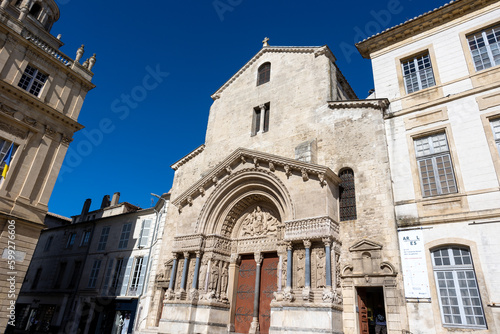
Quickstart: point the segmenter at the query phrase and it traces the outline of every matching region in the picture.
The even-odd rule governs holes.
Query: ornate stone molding
[[[262,56],[266,53],[312,53],[317,57],[323,55],[327,56],[332,62],[335,62],[335,58],[333,54],[326,44],[325,46],[307,47],[273,47],[271,46],[262,48],[257,54],[253,57],[235,74],[222,86],[211,96],[214,101],[220,98],[222,92],[228,87],[240,76],[252,65]]]
[[[363,108],[369,108],[378,109],[384,111],[387,109],[390,103],[388,99],[384,98],[382,99],[377,99],[355,100],[329,101],[327,106],[331,109],[342,109]]]
[[[27,131],[21,129],[15,126],[8,124],[4,122],[0,121],[0,130],[2,130],[9,133],[14,136],[23,139],[25,139],[27,135]]]
[[[190,251],[194,252],[201,251],[204,245],[205,239],[204,235],[200,234],[191,235],[179,236],[174,237],[174,243],[173,248],[175,252],[179,252]]]
[[[300,175],[304,180],[304,182],[311,179],[314,174],[319,181],[319,185],[323,186],[327,179],[337,185],[341,182],[340,178],[330,169],[324,166],[309,163],[257,151],[239,148],[220,163],[200,180],[171,202],[181,211],[184,206],[188,205],[188,198],[191,197],[193,201],[199,196],[204,195],[205,191],[212,187],[220,186],[221,180],[226,179],[230,176],[235,176],[233,172],[228,172],[228,165],[233,170],[238,164],[245,163],[249,160],[253,162],[257,167],[254,169],[258,171],[264,170],[268,170],[274,173],[276,171],[276,167],[281,166],[288,177],[295,175]],[[307,174],[307,180],[303,176]],[[200,192],[201,187],[205,190]]]
[[[178,168],[186,163],[204,151],[205,145],[203,144],[201,145],[190,153],[173,164],[171,166],[172,169],[177,170]]]
[[[339,239],[339,224],[326,215],[325,217],[320,217],[303,219],[285,222],[285,234],[284,239],[288,241],[300,240],[317,239],[332,237],[337,240]]]

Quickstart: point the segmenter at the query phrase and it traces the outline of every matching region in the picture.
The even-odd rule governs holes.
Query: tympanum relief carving
[[[269,210],[260,206],[256,206],[252,211],[242,216],[243,221],[241,222],[240,237],[253,237],[267,235],[276,235],[279,222],[273,213]]]

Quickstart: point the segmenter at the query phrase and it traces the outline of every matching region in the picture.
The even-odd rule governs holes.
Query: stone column
[[[325,246],[325,262],[326,286],[323,291],[322,297],[323,301],[328,302],[333,302],[335,299],[335,294],[332,288],[331,262],[331,246],[332,242],[330,238],[325,238],[324,237],[323,242]]]
[[[264,132],[265,118],[265,114],[266,108],[265,104],[263,104],[259,106],[261,115],[260,124],[260,131],[258,131],[262,133]]]
[[[235,318],[234,316],[236,311],[236,298],[238,282],[238,274],[240,265],[241,257],[237,254],[232,254],[230,259],[229,270],[229,275],[228,292],[227,294],[230,301],[232,301],[230,304],[230,308],[228,324],[228,332],[235,332],[234,326],[234,322]]]
[[[288,242],[286,246],[287,248],[287,261],[286,282],[286,288],[285,288],[283,296],[284,300],[291,301],[295,300],[292,289],[293,269],[293,246],[291,242]]]
[[[311,242],[310,240],[304,240],[305,252],[305,286],[303,290],[302,295],[303,300],[305,300],[309,301],[311,296],[311,258],[310,254]]]
[[[254,300],[254,304],[253,319],[250,328],[249,333],[255,334],[260,332],[259,319],[259,304],[260,286],[261,270],[261,266],[263,258],[262,253],[254,253],[254,257],[256,262],[256,274],[255,279]]]
[[[0,8],[4,8],[2,9],[6,8],[10,1],[11,0],[3,0],[0,5]]]
[[[165,299],[168,300],[173,299],[174,295],[175,283],[177,269],[178,255],[179,254],[173,253],[173,262],[170,279],[169,283],[169,287],[165,295]]]
[[[199,272],[202,252],[200,251],[196,251],[196,259],[194,271],[192,286],[190,292],[190,299],[195,300],[193,299],[197,299],[199,295],[198,290]]]
[[[183,253],[184,257],[184,262],[182,275],[181,282],[181,293],[186,291],[187,278],[189,263],[189,252],[185,252]]]

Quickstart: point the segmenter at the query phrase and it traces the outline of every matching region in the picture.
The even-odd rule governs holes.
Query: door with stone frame
[[[366,303],[366,294],[364,289],[362,288],[358,288],[357,291],[357,303],[358,307],[359,329],[359,333],[362,334],[369,334],[369,328],[368,309]]]
[[[248,333],[252,322],[254,309],[255,291],[255,283],[257,271],[257,266],[253,255],[248,256],[242,256],[238,276],[238,283],[236,295],[235,318],[235,333]],[[275,252],[271,254],[265,254],[262,261],[260,273],[261,276],[259,296],[259,328],[261,334],[265,334],[269,333],[270,323],[270,303],[274,296],[273,294],[277,289],[277,274],[279,258]]]

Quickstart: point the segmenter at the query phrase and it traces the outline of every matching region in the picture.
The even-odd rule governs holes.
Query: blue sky
[[[338,65],[358,96],[364,98],[373,85],[370,61],[362,58],[355,49],[354,43],[366,37],[440,6],[445,3],[426,0],[341,1],[249,0],[213,0],[149,1],[144,4],[129,0],[117,2],[97,1],[56,0],[62,15],[51,31],[52,35],[62,34],[63,52],[73,58],[78,47],[85,43],[85,53],[82,61],[96,52],[93,83],[98,87],[88,93],[78,121],[86,127],[75,134],[50,200],[49,211],[67,216],[79,214],[86,198],[92,198],[92,209],[98,208],[104,195],[120,191],[122,200],[145,208],[151,206],[152,200],[150,193],[162,194],[171,188],[173,176],[172,164],[203,143],[212,94],[255,54],[260,50],[264,37],[270,37],[270,46],[319,46],[327,44],[336,56]]]

